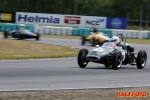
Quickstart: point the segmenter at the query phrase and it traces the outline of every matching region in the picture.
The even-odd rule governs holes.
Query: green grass
[[[145,44],[150,44],[150,39],[127,39],[127,42],[132,43]]]
[[[40,36],[48,38],[56,38],[69,39],[81,39],[81,36],[71,36],[59,35],[51,35],[43,34]]]
[[[150,30],[150,27],[146,27],[148,28],[144,27],[134,26],[128,26],[127,30]]]
[[[68,47],[55,45],[46,44],[42,43],[38,43],[32,42],[15,40],[5,39],[0,39],[0,60],[7,59],[30,59],[34,58],[32,59],[43,58],[52,58],[69,57],[73,57],[77,56],[78,52],[77,50],[72,49]]]

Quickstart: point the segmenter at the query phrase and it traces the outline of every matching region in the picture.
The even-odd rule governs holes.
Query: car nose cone
[[[88,55],[86,58],[90,61],[99,61],[100,59],[100,57],[93,55]]]

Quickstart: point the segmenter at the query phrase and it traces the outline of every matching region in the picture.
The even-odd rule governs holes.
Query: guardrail
[[[9,23],[5,24],[3,23],[1,24],[0,25],[0,31],[3,31],[8,30],[9,31],[14,30],[18,30],[18,25],[20,24],[13,24]],[[27,29],[32,32],[34,32],[34,25],[27,25],[26,24],[25,29]]]
[[[76,36],[89,35],[90,32],[90,28],[84,28],[78,27],[80,28],[64,27],[48,26],[42,26],[30,25],[26,25],[26,27],[24,27],[32,32],[43,34],[59,35],[71,35]],[[130,30],[114,29],[99,29],[99,31],[104,33],[106,35],[110,37],[114,36],[118,34],[123,34],[128,38],[133,38],[146,39],[150,39],[150,31],[144,30]],[[18,28],[18,24],[0,24],[0,31],[9,30],[9,31],[13,30],[17,30]]]
[[[55,35],[53,34],[58,35],[71,35],[76,36],[89,35],[90,31],[90,28],[79,28],[65,27],[61,27],[47,26],[43,26],[39,28],[39,32],[42,34],[50,34]],[[123,34],[128,38],[133,38],[146,39],[150,39],[150,31],[144,30],[129,30],[113,29],[99,29],[99,31],[110,37],[114,36],[118,34]]]

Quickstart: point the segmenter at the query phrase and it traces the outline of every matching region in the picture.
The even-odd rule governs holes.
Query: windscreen
[[[105,42],[102,46],[102,48],[108,49],[106,48],[111,49],[115,49],[117,46],[112,42]]]

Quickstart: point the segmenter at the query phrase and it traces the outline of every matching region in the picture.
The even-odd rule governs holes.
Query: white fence
[[[71,27],[62,27],[48,26],[40,26],[39,29],[39,33],[41,34],[45,34],[58,35],[72,35],[72,32],[73,28]]]
[[[82,35],[85,34],[83,31],[82,34],[81,34],[79,30],[81,30],[81,28],[64,27],[48,26],[42,26],[34,25],[34,29],[37,33],[37,30],[40,34],[44,34],[59,35],[75,35],[72,33],[77,32],[78,35]],[[111,36],[109,37],[114,36],[118,34],[123,34],[128,38],[133,38],[137,39],[135,38],[142,39],[149,39],[150,37],[150,31],[146,30],[130,30],[114,29],[102,29],[100,30],[106,34],[108,34],[108,30],[109,32],[109,36]]]
[[[134,38],[145,39],[149,38],[149,35],[150,31],[136,30],[116,30],[118,29],[114,30],[113,28],[112,32],[112,36],[114,36],[118,34],[123,34],[128,38]]]

